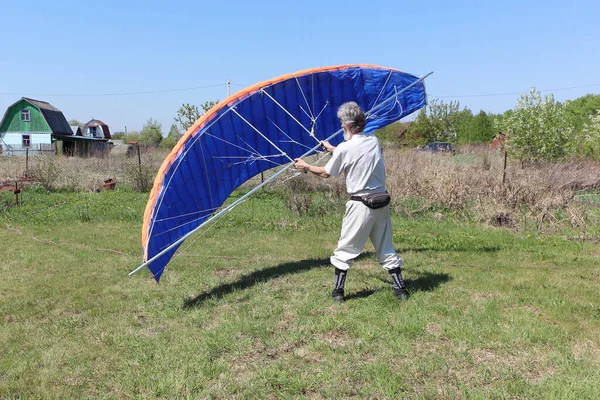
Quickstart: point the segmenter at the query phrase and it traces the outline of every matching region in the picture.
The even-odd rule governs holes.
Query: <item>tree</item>
[[[68,122],[69,126],[77,126],[81,129],[83,130],[84,124],[81,122],[75,119],[69,119]]]
[[[153,145],[159,145],[163,138],[162,133],[162,124],[154,119],[150,118],[143,127],[140,133],[140,137],[139,139],[142,144]]]
[[[581,131],[587,123],[590,123],[592,118],[596,115],[596,111],[600,109],[600,95],[588,94],[565,104],[567,113],[573,122],[574,128],[577,132],[581,132]]]
[[[410,132],[413,136],[419,134],[428,141],[454,141],[457,136],[458,123],[461,117],[459,110],[460,104],[457,102],[444,103],[438,99],[433,99],[426,108],[421,109],[415,121],[410,127]]]
[[[201,106],[202,110],[203,109],[205,113],[206,112],[216,105],[219,101],[218,99],[215,101],[207,101],[203,104]]]
[[[202,114],[199,111],[197,106],[188,104],[183,104],[177,112],[177,116],[173,119],[181,126],[183,130],[187,131]]]
[[[197,106],[188,104],[182,104],[182,105],[177,112],[177,116],[173,119],[181,126],[182,130],[186,131],[206,112],[219,102],[217,101],[207,101],[199,107],[204,111],[200,112]]]
[[[182,136],[176,124],[172,124],[168,134],[166,138],[161,142],[161,146],[165,148],[170,148],[174,147],[181,137]]]
[[[459,131],[459,138],[462,143],[488,143],[496,134],[492,120],[482,109],[477,115],[466,118],[463,118],[464,123],[458,125],[463,128]]]
[[[511,154],[520,160],[543,161],[562,159],[571,153],[574,144],[573,129],[567,117],[565,105],[555,101],[552,94],[543,98],[533,87],[528,94],[521,95],[513,112],[500,120],[500,128],[509,132],[510,139],[506,147]]]
[[[583,126],[581,138],[580,143],[580,147],[582,152],[584,156],[592,157],[597,159],[600,158],[600,110],[597,110],[595,114],[590,117],[590,121]]]
[[[126,135],[124,131],[119,131],[115,132],[112,132],[111,134],[111,138],[117,140],[124,140]]]

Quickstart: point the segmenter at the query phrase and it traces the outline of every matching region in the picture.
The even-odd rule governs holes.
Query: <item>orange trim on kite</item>
[[[178,157],[184,145],[198,130],[201,126],[212,118],[218,111],[227,106],[231,106],[238,101],[254,93],[260,89],[289,79],[311,74],[356,67],[400,71],[395,69],[369,64],[346,64],[348,65],[328,66],[303,70],[288,74],[282,75],[278,77],[260,82],[239,91],[228,97],[213,107],[200,117],[186,132],[163,162],[156,176],[143,217],[142,238],[142,242],[144,253],[144,261],[148,260],[148,245],[150,225],[152,213],[162,186],[163,180],[165,173]]]

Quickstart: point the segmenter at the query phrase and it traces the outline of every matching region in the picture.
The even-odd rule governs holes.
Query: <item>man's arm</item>
[[[294,166],[298,171],[303,172],[310,172],[320,177],[325,178],[329,178],[331,175],[326,172],[324,167],[311,165],[307,163],[300,158],[298,158],[293,161],[295,162]]]

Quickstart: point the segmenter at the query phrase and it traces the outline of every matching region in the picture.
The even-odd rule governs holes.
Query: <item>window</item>
[[[96,137],[97,133],[97,129],[94,125],[94,127],[89,127],[89,133],[92,137]]]
[[[29,148],[31,144],[31,142],[30,135],[22,135],[22,147]]]
[[[21,111],[21,121],[29,122],[30,120],[30,111],[27,109],[25,109]]]

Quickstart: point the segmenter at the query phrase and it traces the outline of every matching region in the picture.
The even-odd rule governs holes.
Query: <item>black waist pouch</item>
[[[351,196],[350,199],[354,201],[360,201],[368,207],[374,209],[382,208],[386,206],[390,203],[391,199],[389,193],[385,192],[377,193],[361,196]]]

